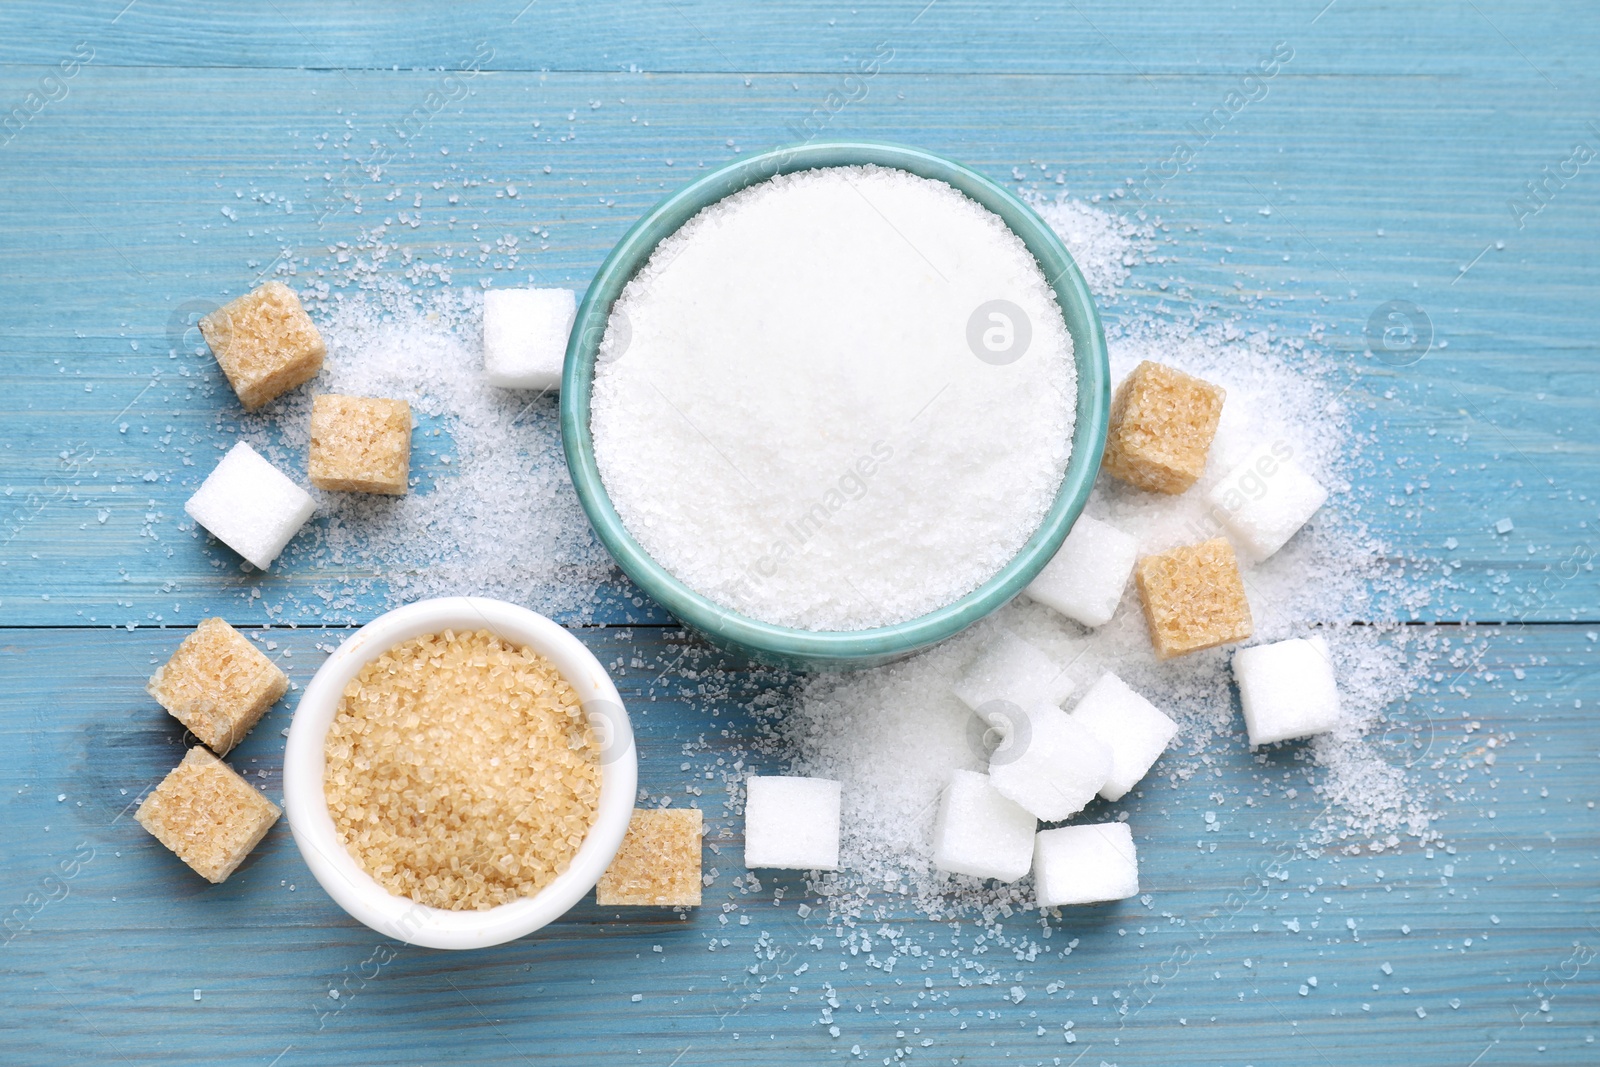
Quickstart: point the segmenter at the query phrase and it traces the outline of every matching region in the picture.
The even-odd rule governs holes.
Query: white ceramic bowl
[[[488,598],[456,597],[425,600],[388,612],[351,635],[323,664],[304,693],[293,716],[285,754],[284,802],[293,837],[314,877],[343,909],[370,928],[403,942],[441,949],[483,948],[519,938],[557,919],[585,896],[614,858],[630,822],[637,785],[637,757],[629,718],[606,670],[578,639],[550,619],[522,607]],[[444,630],[486,630],[545,655],[574,688],[602,746],[601,787],[596,819],[568,869],[533,896],[485,910],[444,910],[391,894],[367,874],[341,844],[327,808],[323,786],[325,739],[344,689],[366,663],[403,641]]]

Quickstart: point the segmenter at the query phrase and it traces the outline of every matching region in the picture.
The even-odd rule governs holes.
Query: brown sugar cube
[[[281,814],[278,808],[207,749],[198,746],[190,749],[183,760],[143,801],[134,816],[141,825],[195,871],[213,883],[224,882],[265,835]]]
[[[324,394],[313,398],[308,472],[313,485],[325,490],[403,495],[407,492],[412,421],[407,401]]]
[[[1252,618],[1233,548],[1224,537],[1142,558],[1136,568],[1136,579],[1153,645],[1160,660],[1248,638],[1253,630]]]
[[[246,410],[254,410],[315,376],[321,368],[326,350],[324,341],[293,291],[280,282],[269,282],[200,319],[199,329]]]
[[[1176,495],[1190,488],[1202,473],[1224,402],[1225,389],[1158,363],[1144,360],[1117,389],[1113,399],[1103,465],[1106,472],[1140,489]]]
[[[288,677],[240,633],[220,618],[205,619],[148,681],[146,690],[171,714],[213,751],[225,754],[258,722],[262,715],[287,691]]]
[[[702,811],[692,808],[635,809],[625,839],[614,860],[598,882],[596,900],[599,906],[700,906],[702,897],[701,862]]]

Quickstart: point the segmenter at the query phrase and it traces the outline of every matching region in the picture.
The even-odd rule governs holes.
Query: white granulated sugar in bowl
[[[711,600],[762,621],[809,630],[854,630],[906,621],[961,598],[998,572],[1037,529],[1055,499],[1070,455],[1077,394],[1072,342],[1049,284],[1024,244],[997,216],[945,184],[883,167],[846,167],[807,171],[759,183],[703,210],[660,246],[619,297],[598,359],[591,407],[596,459],[607,492],[627,529],[662,567]],[[988,315],[998,300],[1020,309],[1021,323]]]

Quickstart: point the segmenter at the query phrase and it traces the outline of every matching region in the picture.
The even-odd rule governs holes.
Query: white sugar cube
[[[1308,639],[1293,639],[1237,650],[1232,660],[1251,746],[1257,746],[1324,733],[1334,728],[1340,719],[1340,703],[1330,654],[1324,639],[1319,634]]]
[[[258,568],[266,570],[288,542],[315,511],[313,498],[243,441],[232,448],[185,504],[185,511],[202,526]]]
[[[571,289],[546,289],[490,289],[485,292],[483,309],[485,374],[490,384],[504,388],[559,389],[566,350],[576,311],[576,296]]]
[[[1025,589],[1031,598],[1086,626],[1098,627],[1109,621],[1115,613],[1135,564],[1138,544],[1137,539],[1106,523],[1081,515],[1055,555]]]
[[[1214,512],[1246,555],[1259,562],[1272,556],[1299,530],[1326,501],[1329,492],[1294,461],[1295,448],[1282,439],[1258,445],[1211,490],[1208,498]]]
[[[943,793],[935,825],[933,862],[936,868],[953,873],[1011,882],[1023,877],[1031,866],[1036,825],[1034,816],[998,792],[986,774],[957,769]]]
[[[992,711],[986,716],[1005,736],[990,758],[989,775],[996,790],[1045,822],[1062,820],[1080,811],[1106,783],[1112,768],[1112,752],[1087,729],[1054,705],[1038,703],[1024,707],[1008,706],[1009,711]]]
[[[1021,706],[1037,703],[1060,704],[1074,688],[1073,683],[1058,663],[1046,653],[1007,630],[1002,630],[986,644],[952,687],[952,692],[975,713],[994,701],[1005,701]]]
[[[1119,822],[1096,824],[1076,825],[1040,831],[1036,836],[1034,856],[1034,874],[1038,904],[1042,907],[1083,904],[1126,899],[1139,893],[1137,854],[1128,823]]]
[[[745,812],[745,863],[748,868],[781,868],[811,870],[837,870],[839,849],[841,785],[836,781],[807,777],[764,776],[748,778]]]
[[[1112,752],[1112,767],[1108,778],[1099,795],[1109,801],[1118,800],[1143,778],[1177,733],[1177,724],[1111,672],[1107,672],[1083,695],[1070,716],[1085,727]]]

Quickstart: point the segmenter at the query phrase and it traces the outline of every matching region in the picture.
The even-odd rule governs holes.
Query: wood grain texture
[[[1259,763],[1237,735],[1217,751],[1210,777],[1171,786],[1159,773],[1125,801],[1140,850],[1143,899],[1066,912],[1045,940],[1037,915],[1018,913],[1006,930],[1031,935],[1044,950],[1034,962],[974,951],[971,924],[957,936],[964,957],[994,971],[950,973],[951,927],[901,913],[885,924],[926,949],[888,974],[843,951],[820,912],[801,918],[799,880],[779,874],[754,895],[740,892],[742,820],[730,813],[717,758],[755,759],[758,770],[784,770],[752,752],[761,727],[747,707],[786,682],[694,650],[658,628],[581,632],[602,661],[629,660],[617,679],[638,733],[643,788],[703,808],[709,828],[707,905],[680,919],[668,910],[601,910],[590,899],[548,930],[494,950],[459,955],[398,946],[353,923],[313,883],[282,823],[227,884],[207,886],[130,820],[126,809],[182,756],[182,729],[140,691],[144,675],[176,645],[176,633],[12,630],[0,655],[9,693],[0,731],[0,820],[7,828],[0,897],[15,933],[4,946],[8,1062],[255,1063],[432,1063],[463,1047],[475,1063],[819,1063],[859,1044],[873,1063],[909,1043],[919,1059],[1033,1062],[1090,1050],[1084,1062],[1364,1063],[1403,1042],[1409,1064],[1464,1065],[1493,1042],[1501,1062],[1577,1063],[1593,1062],[1589,1037],[1600,1023],[1593,963],[1571,964],[1575,943],[1596,946],[1600,841],[1592,711],[1568,697],[1600,687],[1600,651],[1578,626],[1537,626],[1490,635],[1483,664],[1501,683],[1469,681],[1402,725],[1427,747],[1415,773],[1442,805],[1444,841],[1429,854],[1308,857],[1292,848],[1317,815],[1305,765],[1286,749]],[[276,800],[292,692],[228,758]],[[322,658],[323,632],[271,630],[277,659],[302,687]],[[840,999],[838,1039],[820,1021],[828,988]],[[46,876],[72,856],[90,856],[52,892]],[[1233,890],[1264,875],[1270,888],[1243,900]],[[1498,764],[1483,766],[1486,737],[1502,739]],[[1071,1019],[1078,1044],[1061,1039]],[[757,951],[764,931],[775,954]]]
[[[874,0],[849,4],[758,4],[732,8],[715,0],[654,4],[633,0],[585,6],[515,0],[461,5],[448,11],[410,0],[379,10],[352,1],[285,0],[245,9],[160,0],[98,0],[72,6],[29,3],[0,7],[0,63],[49,64],[80,41],[94,42],[97,63],[134,66],[366,69],[449,67],[487,40],[493,45],[495,70],[771,73],[833,72],[882,41],[892,42],[909,72],[956,75],[1009,73],[1170,74],[1235,74],[1259,59],[1256,42],[1305,36],[1319,42],[1314,72],[1423,76],[1464,74],[1463,57],[1483,59],[1484,72],[1542,73],[1560,84],[1586,76],[1600,32],[1600,17],[1581,5],[1396,4],[1356,0],[1281,3],[1253,0],[1226,5],[1167,5],[1154,0],[1125,4],[1102,0],[1057,4],[1035,0],[1001,9],[973,0]]]
[[[0,5],[0,826],[5,1060],[18,1063],[486,1063],[813,1064],[827,1060],[942,1062],[1349,1064],[1405,1059],[1421,1064],[1594,1063],[1600,1032],[1595,733],[1600,380],[1600,161],[1552,181],[1579,142],[1600,150],[1593,66],[1600,14],[1592,5],[1393,4],[1370,0],[1278,4],[1032,3],[1002,11],[966,0],[841,5],[684,3],[419,5],[283,0],[255,7],[99,0]],[[182,756],[182,732],[143,694],[143,680],[200,616],[258,625],[317,586],[367,578],[359,567],[243,573],[230,553],[180,524],[183,502],[240,424],[232,393],[183,327],[194,307],[233,296],[287,260],[299,287],[339,278],[338,245],[377,225],[407,254],[450,264],[457,287],[528,279],[582,289],[619,235],[656,200],[709,166],[811,133],[915,142],[1025,190],[1064,191],[1137,219],[1126,190],[1188,143],[1195,155],[1144,208],[1163,223],[1154,249],[1103,306],[1111,323],[1139,314],[1241,322],[1316,342],[1365,428],[1358,503],[1417,579],[1455,570],[1434,610],[1444,619],[1530,623],[1488,631],[1491,682],[1469,675],[1429,710],[1396,712],[1431,755],[1413,774],[1434,789],[1446,842],[1428,853],[1275,858],[1314,818],[1308,772],[1290,751],[1257,764],[1238,743],[1218,752],[1214,777],[1129,798],[1150,899],[1070,912],[1031,962],[960,947],[988,970],[949,976],[950,929],[892,908],[888,926],[927,950],[889,974],[840,953],[833,929],[796,912],[800,882],[780,877],[742,895],[739,832],[714,761],[750,751],[761,726],[749,709],[791,693],[794,680],[727,661],[684,638],[622,581],[602,582],[584,639],[613,664],[640,736],[643,787],[706,808],[717,871],[705,907],[686,916],[580,908],[540,935],[469,957],[397,947],[353,923],[316,888],[281,824],[228,884],[206,887],[131,822],[127,807]],[[1368,318],[1394,298],[1425,309],[1436,339],[1421,361],[1393,367],[1367,352]],[[276,796],[292,695],[229,758]],[[342,631],[305,625],[263,635],[301,686]],[[1258,95],[1242,79],[1281,42],[1294,52]],[[1203,140],[1194,128],[1241,87],[1256,97]],[[413,460],[425,488],[452,472],[425,448]],[[1272,890],[1236,906],[1241,875],[1260,873]],[[557,449],[547,401],[533,416],[541,448]],[[845,80],[880,47],[893,53],[871,79]],[[357,622],[381,609],[381,584],[347,612]],[[1516,735],[1489,767],[1480,738]],[[521,253],[478,252],[510,234]],[[1145,969],[1187,960],[1156,985]]]
[[[237,409],[211,358],[184,344],[184,311],[237,293],[282,256],[295,258],[299,286],[338,277],[337,244],[387,220],[387,240],[432,260],[452,252],[452,285],[525,278],[582,288],[616,237],[656,200],[704,166],[777,142],[834,87],[830,77],[768,79],[731,91],[721,76],[493,75],[403,145],[375,179],[358,165],[438,80],[438,74],[88,68],[3,151],[11,193],[0,205],[0,254],[16,267],[0,278],[9,327],[0,343],[11,387],[0,401],[5,426],[0,595],[16,623],[149,622],[225,609],[249,621],[267,621],[264,608],[338,574],[271,573],[257,602],[227,552],[179,529],[181,506],[237,426]],[[1110,319],[1153,308],[1216,321],[1239,313],[1290,338],[1316,333],[1375,442],[1365,450],[1364,513],[1400,557],[1440,560],[1453,537],[1460,590],[1438,607],[1452,617],[1572,620],[1593,603],[1593,580],[1540,585],[1573,552],[1592,554],[1600,395],[1595,353],[1600,186],[1586,170],[1518,231],[1505,204],[1582,130],[1562,115],[1534,124],[1517,117],[1536,85],[1516,80],[1480,85],[1466,107],[1456,85],[1417,80],[1297,78],[1287,73],[1161,192],[1167,228],[1153,255],[1105,305]],[[1077,196],[1115,188],[1181,136],[1189,99],[1221,99],[1216,82],[1089,77],[940,80],[883,73],[827,130],[919,143],[1048,193],[1058,172]],[[1375,308],[1401,297],[1430,314],[1438,343],[1419,363],[1393,368],[1365,352],[1364,330]],[[600,620],[659,621],[614,588],[603,592]],[[526,252],[515,262],[475,251],[503,235],[519,236]],[[422,477],[449,476],[435,456],[417,455]],[[1517,526],[1509,538],[1491,529],[1504,516]],[[106,606],[108,587],[128,609]]]

